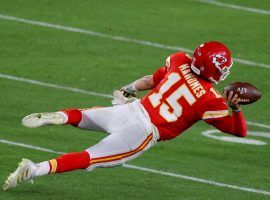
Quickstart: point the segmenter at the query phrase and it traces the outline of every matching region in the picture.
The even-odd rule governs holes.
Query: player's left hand
[[[234,94],[233,91],[231,91],[228,93],[225,89],[224,92],[224,96],[226,100],[228,105],[234,110],[236,111],[240,110],[240,106],[239,104],[240,98],[238,98],[238,94]]]
[[[130,103],[138,99],[135,97],[129,97],[129,98],[124,96],[124,92],[120,90],[115,90],[113,93],[114,99],[112,101],[112,105],[122,105],[128,103]]]

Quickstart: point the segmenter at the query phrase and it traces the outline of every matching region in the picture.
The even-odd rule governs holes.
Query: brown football
[[[239,105],[240,104],[249,104],[253,103],[259,99],[261,98],[261,93],[256,87],[249,83],[241,82],[236,82],[228,85],[223,89],[227,91],[227,95],[231,90],[232,92],[233,90],[234,94],[238,94],[238,96],[240,99]]]

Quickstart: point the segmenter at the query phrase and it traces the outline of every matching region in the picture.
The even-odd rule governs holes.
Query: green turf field
[[[218,6],[191,0],[147,1],[126,1],[122,0],[110,1],[101,0],[97,1],[70,0],[60,1],[9,0],[0,2],[0,153],[0,179],[1,185],[11,171],[15,170],[19,161],[24,157],[38,162],[54,158],[58,154],[3,143],[3,140],[32,145],[62,152],[80,151],[98,142],[105,134],[85,131],[66,126],[58,127],[45,127],[37,129],[29,129],[21,127],[21,118],[30,113],[45,111],[54,111],[64,108],[75,107],[84,108],[96,105],[110,106],[110,98],[84,93],[80,90],[107,94],[141,76],[152,73],[155,69],[163,64],[167,56],[176,51],[166,45],[194,50],[198,44],[208,40],[218,40],[227,44],[236,58],[255,63],[251,65],[236,62],[229,78],[217,88],[221,90],[226,84],[236,81],[250,82],[258,87],[263,94],[263,98],[255,104],[243,107],[247,121],[258,124],[249,126],[250,131],[264,133],[264,137],[248,136],[248,138],[262,141],[266,145],[252,145],[226,142],[205,137],[200,133],[213,128],[203,123],[199,123],[174,140],[160,143],[139,158],[128,164],[156,170],[155,173],[121,167],[109,169],[99,169],[88,173],[80,171],[37,178],[33,184],[27,183],[7,192],[0,191],[0,200],[23,199],[32,200],[41,199],[186,199],[191,200],[214,199],[239,200],[270,199],[270,139],[269,103],[270,56],[270,15]],[[222,0],[221,2],[270,11],[270,0]],[[157,48],[153,43],[164,44]],[[214,186],[210,181],[219,182]],[[161,173],[170,172],[173,176]],[[6,16],[18,17],[11,19]],[[82,89],[75,91],[70,88]],[[25,19],[33,21],[20,21]],[[199,182],[201,178],[205,183]],[[181,175],[186,175],[186,180]]]

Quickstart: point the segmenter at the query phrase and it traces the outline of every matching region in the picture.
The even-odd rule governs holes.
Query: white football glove
[[[136,97],[136,92],[138,91],[135,86],[136,82],[135,80],[134,82],[125,86],[120,89],[120,91],[123,91],[123,96],[128,97],[132,96],[135,97]]]
[[[135,97],[131,97],[129,98],[124,96],[124,91],[116,90],[113,93],[114,99],[112,100],[112,104],[113,106],[118,105],[122,105],[128,103],[130,103],[138,99]]]

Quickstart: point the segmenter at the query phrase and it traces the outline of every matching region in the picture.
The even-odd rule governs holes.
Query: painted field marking
[[[89,35],[93,36],[98,37],[109,39],[136,44],[158,48],[171,50],[180,51],[184,51],[190,53],[194,52],[193,51],[189,49],[182,47],[166,45],[143,40],[135,39],[122,36],[116,36],[103,33],[97,32],[91,30],[87,30],[78,28],[59,25],[40,21],[36,21],[7,15],[0,14],[0,19],[14,21],[33,25],[50,28],[61,30]],[[235,58],[234,57],[234,61],[240,63],[244,65],[266,68],[270,69],[270,64],[260,63],[243,59]]]
[[[256,145],[265,145],[269,143],[262,141],[256,139],[241,138],[232,136],[220,135],[214,135],[214,133],[221,133],[219,130],[215,129],[216,130],[212,129],[204,131],[201,134],[206,137],[210,138],[227,142],[239,143],[243,144]],[[269,132],[255,131],[248,131],[248,136],[252,136],[264,138],[270,138],[270,134]],[[251,122],[247,122],[248,125],[263,128],[270,129],[270,127],[269,125]]]
[[[219,187],[227,188],[232,189],[239,190],[247,192],[261,194],[266,195],[270,195],[270,192],[268,191],[245,187],[228,184],[214,181],[195,177],[186,175],[168,172],[163,171],[144,167],[142,167],[134,165],[124,164],[123,167],[136,170],[143,171],[156,174],[172,177],[191,181],[195,182],[204,183],[209,185],[213,185]],[[52,153],[59,154],[64,154],[64,152],[56,151],[49,149],[37,146],[21,143],[11,141],[3,139],[0,138],[0,143],[17,146],[21,147],[35,150],[39,151]]]
[[[30,79],[18,77],[6,74],[4,74],[0,73],[0,78],[16,81],[27,83],[35,85],[57,89],[69,91],[77,93],[80,93],[95,96],[108,98],[112,99],[113,97],[112,95],[108,94],[100,93],[92,91],[82,90],[82,89],[65,86],[60,85],[56,84],[48,83]],[[263,128],[269,128],[270,130],[270,125],[253,122],[248,121],[247,124],[250,125],[257,126]]]
[[[15,81],[27,83],[35,85],[37,85],[45,87],[53,88],[57,89],[70,91],[73,92],[85,94],[95,96],[110,98],[113,98],[113,96],[108,94],[106,94],[90,91],[82,90],[82,89],[65,86],[63,86],[55,84],[47,83],[36,80],[34,80],[18,77],[5,74],[0,73],[0,78],[7,79]]]
[[[232,4],[224,3],[218,1],[212,0],[193,0],[195,1],[203,3],[212,4],[217,6],[230,8],[239,10],[243,10],[246,11],[260,14],[264,14],[269,15],[270,13],[270,11],[269,10],[265,10],[249,7]]]
[[[266,145],[269,143],[255,139],[243,138],[241,138],[233,136],[223,135],[225,134],[219,135],[215,135],[215,133],[222,133],[218,130],[216,130],[210,129],[212,130],[207,130],[202,132],[201,134],[206,137],[214,139],[223,141],[224,142],[228,142],[244,144],[251,145],[256,145],[260,146],[262,145]],[[270,138],[270,133],[253,131],[248,131],[248,136],[253,136],[265,138]]]
[[[263,124],[254,122],[247,122],[248,125],[255,126],[262,128],[265,128],[270,129],[270,125]]]

